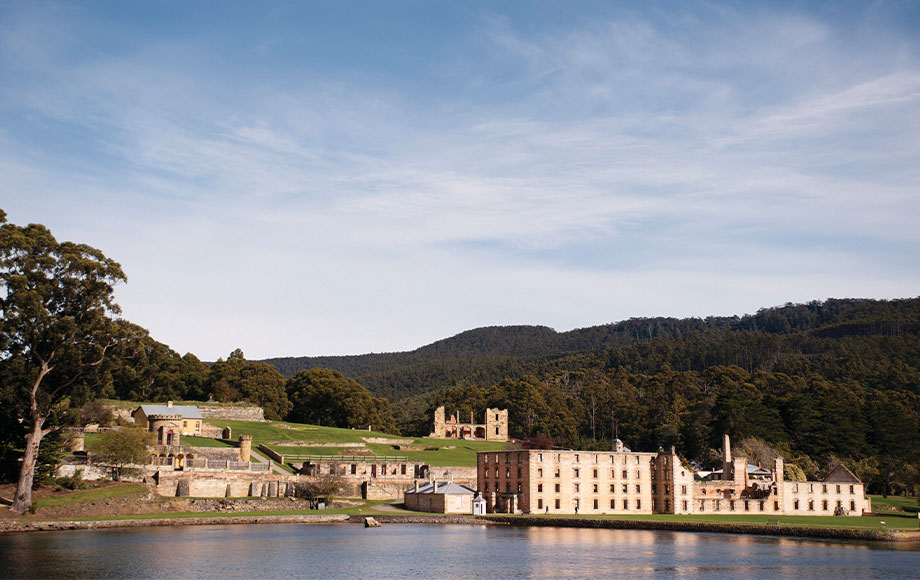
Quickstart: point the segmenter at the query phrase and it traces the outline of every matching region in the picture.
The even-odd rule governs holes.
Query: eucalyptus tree
[[[0,364],[3,368],[6,413],[12,414],[20,425],[20,435],[24,437],[24,449],[17,489],[11,511],[21,514],[29,509],[37,459],[42,438],[62,426],[61,419],[71,403],[78,405],[99,388],[101,364],[109,352],[131,331],[113,318],[120,312],[113,299],[113,286],[127,279],[119,264],[89,245],[58,241],[44,225],[32,224],[22,227],[7,223],[5,211],[0,210],[0,351]]]

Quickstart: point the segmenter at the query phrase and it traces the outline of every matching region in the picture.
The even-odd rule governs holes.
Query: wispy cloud
[[[285,54],[301,30],[269,30],[257,19],[235,43],[215,43],[213,33],[192,27],[179,34],[115,34],[90,13],[51,4],[44,8],[6,9],[0,25],[0,164],[6,209],[14,221],[42,221],[71,237],[90,240],[124,263],[133,282],[119,293],[128,314],[171,345],[212,358],[241,345],[252,356],[404,349],[478,324],[541,323],[567,328],[636,315],[732,313],[790,300],[839,295],[895,296],[916,293],[920,241],[912,218],[920,212],[919,85],[915,40],[893,30],[882,38],[844,26],[804,11],[741,10],[720,4],[698,4],[670,11],[607,8],[549,25],[491,8],[449,31],[451,47],[423,45],[399,74],[343,60],[340,68]],[[380,50],[356,40],[355,51]]]

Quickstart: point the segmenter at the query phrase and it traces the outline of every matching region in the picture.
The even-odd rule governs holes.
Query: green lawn
[[[363,438],[368,437],[394,439],[412,439],[411,445],[433,449],[421,451],[406,451],[394,449],[393,445],[380,443],[367,443],[366,446],[379,456],[405,456],[412,461],[422,461],[433,466],[476,466],[476,452],[504,449],[507,443],[479,441],[462,441],[404,437],[377,432],[276,422],[256,422],[225,420],[211,420],[210,424],[221,427],[231,427],[234,440],[242,434],[252,435],[254,447],[271,442],[301,441],[323,443],[365,443]],[[327,447],[304,447],[271,443],[270,448],[284,455],[339,455],[339,451],[349,455],[349,448]]]
[[[885,499],[880,495],[870,495],[874,511],[878,511],[877,506],[889,506],[897,509],[898,511],[907,513],[914,517],[920,510],[917,497],[889,496]]]
[[[235,447],[219,440],[205,437],[182,436],[180,440],[180,444],[196,447],[227,448]]]
[[[98,489],[93,489],[81,491],[77,491],[68,494],[34,499],[35,509],[40,509],[44,507],[50,507],[97,500],[134,495],[140,495],[146,493],[147,489],[144,485],[135,483],[125,483]]]

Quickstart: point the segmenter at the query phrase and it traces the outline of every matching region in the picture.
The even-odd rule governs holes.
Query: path
[[[290,472],[286,471],[275,462],[270,460],[270,459],[255,449],[252,449],[250,454],[261,462],[266,463],[271,461],[271,472],[286,475],[291,475]]]

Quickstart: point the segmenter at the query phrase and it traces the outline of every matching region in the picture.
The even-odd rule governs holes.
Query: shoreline
[[[381,514],[359,515],[340,514],[314,515],[207,516],[174,518],[148,518],[84,521],[76,520],[59,520],[31,521],[9,520],[0,521],[0,534],[30,532],[52,531],[209,525],[294,524],[363,523],[366,516],[374,517],[380,523],[400,524],[487,525],[522,527],[547,527],[694,532],[745,535],[899,543],[920,542],[920,531],[889,531],[799,527],[778,525],[757,525],[718,523],[572,518],[545,518],[521,516],[423,515]]]

